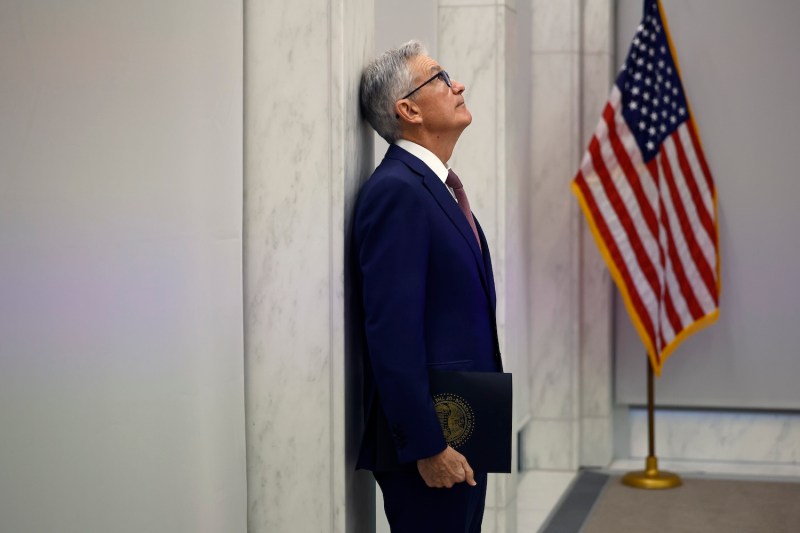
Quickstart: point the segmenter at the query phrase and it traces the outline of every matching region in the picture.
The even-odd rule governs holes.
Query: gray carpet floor
[[[622,485],[620,478],[593,472],[582,472],[558,508],[543,529],[544,533],[638,533],[647,532],[672,533],[800,533],[800,483],[698,478],[683,478],[683,487],[665,490],[645,490],[632,488]]]

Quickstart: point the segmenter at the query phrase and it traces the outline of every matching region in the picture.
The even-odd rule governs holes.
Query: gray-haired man
[[[384,159],[361,190],[354,217],[353,248],[358,269],[356,284],[363,313],[363,333],[366,340],[365,377],[367,426],[357,467],[372,470],[384,496],[385,510],[393,532],[480,532],[486,491],[486,473],[473,472],[468,459],[446,444],[430,395],[428,370],[502,371],[495,321],[495,292],[488,244],[477,220],[473,217],[461,183],[447,163],[463,130],[471,123],[472,117],[464,102],[465,86],[453,80],[435,60],[429,57],[421,44],[413,40],[376,58],[364,71],[361,87],[362,110],[372,127],[391,144]]]

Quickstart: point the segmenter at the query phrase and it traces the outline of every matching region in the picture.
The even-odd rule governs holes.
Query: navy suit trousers
[[[416,470],[401,472],[374,472],[375,478],[383,493],[385,512],[393,533],[477,533],[481,531],[487,485],[487,473],[475,474],[477,486],[472,487],[464,483],[459,483],[450,488],[429,488]]]

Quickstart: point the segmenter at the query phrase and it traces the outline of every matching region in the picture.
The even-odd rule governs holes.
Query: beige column
[[[353,470],[360,429],[360,395],[354,387],[360,367],[348,356],[345,316],[345,237],[355,190],[368,173],[372,155],[371,138],[358,116],[357,89],[361,69],[373,52],[373,0],[294,1],[290,2],[246,0],[245,5],[245,149],[244,234],[245,362],[249,533],[280,531],[370,531],[374,518],[372,483],[368,475]]]
[[[532,175],[531,228],[534,251],[531,262],[530,304],[531,308],[531,421],[523,432],[521,460],[524,469],[574,470],[583,465],[607,465],[611,459],[611,382],[610,363],[611,331],[610,280],[569,187],[601,112],[613,80],[611,76],[612,9],[611,0],[533,0],[531,152]]]
[[[585,220],[579,214],[580,250],[580,352],[580,437],[579,466],[607,466],[613,458],[612,389],[612,306],[611,301],[613,286],[609,272],[600,254]],[[614,62],[613,0],[582,0],[581,28],[582,36],[581,59],[581,122],[580,149],[585,150],[598,123],[616,74]]]
[[[557,2],[534,0],[532,14],[532,91],[531,136],[532,194],[530,200],[532,238],[534,247],[531,263],[531,282],[529,295],[531,308],[531,394],[530,399],[531,421],[524,430],[522,440],[522,463],[524,469],[575,469],[578,464],[577,444],[579,435],[579,262],[579,211],[570,192],[569,183],[576,169],[580,154],[580,0],[565,0]]]

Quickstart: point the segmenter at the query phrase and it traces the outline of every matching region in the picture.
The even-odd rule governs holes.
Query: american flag
[[[572,186],[602,254],[622,295],[629,314],[644,344],[655,372],[659,375],[664,361],[687,336],[717,319],[719,312],[720,274],[716,198],[716,192],[678,70],[677,61],[661,6],[657,0],[644,0],[644,15]]]

